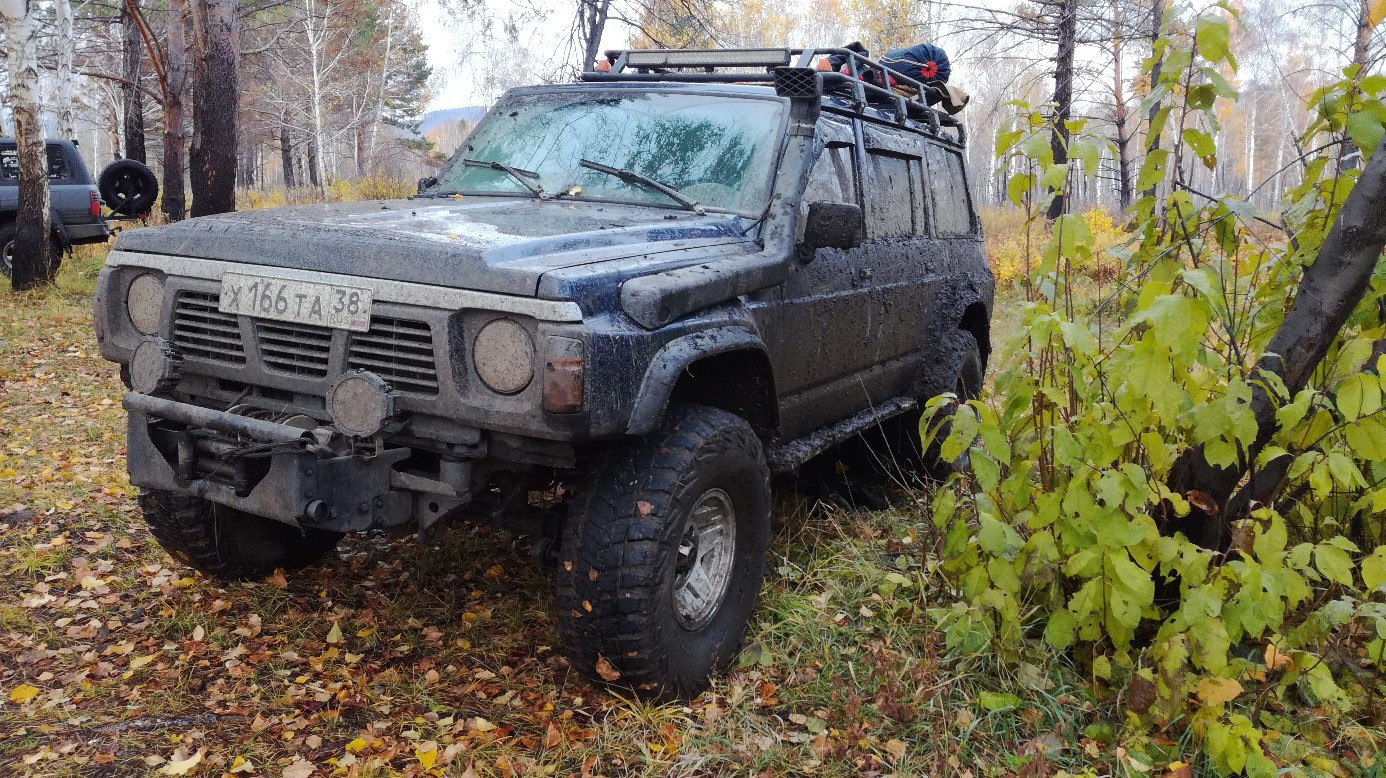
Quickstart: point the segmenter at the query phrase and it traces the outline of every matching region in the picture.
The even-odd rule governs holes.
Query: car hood
[[[661,208],[571,200],[548,201],[524,198],[476,198],[394,200],[297,206],[207,216],[162,227],[126,230],[115,245],[123,251],[185,256],[256,265],[286,267],[527,296],[535,295],[542,274],[558,269],[669,252],[748,242],[743,233],[751,221],[731,214],[705,214]]]

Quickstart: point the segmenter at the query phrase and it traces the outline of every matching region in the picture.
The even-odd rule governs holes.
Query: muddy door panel
[[[862,406],[858,376],[875,362],[872,344],[876,332],[871,295],[872,263],[862,249],[803,248],[793,270],[781,289],[781,305],[765,310],[763,324],[774,359],[776,384],[782,399],[781,435],[793,438],[857,412]],[[800,236],[812,202],[859,203],[853,137],[845,123],[824,133],[829,139],[815,163],[800,208]]]

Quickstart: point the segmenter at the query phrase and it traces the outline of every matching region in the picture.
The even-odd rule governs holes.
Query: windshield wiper
[[[550,199],[550,195],[538,185],[531,182],[527,179],[539,178],[539,174],[535,172],[519,169],[497,161],[486,161],[468,158],[462,160],[464,165],[478,167],[484,167],[499,171],[505,172],[518,181],[537,197],[542,200]]]
[[[689,198],[677,190],[652,178],[629,169],[615,168],[585,159],[580,159],[579,163],[582,167],[615,176],[627,183],[634,184],[639,184],[659,192],[671,198],[684,207],[699,214],[705,213],[704,208],[696,201]]]

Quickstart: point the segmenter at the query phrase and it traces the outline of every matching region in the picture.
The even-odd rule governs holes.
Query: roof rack
[[[947,138],[940,128],[955,130],[957,143],[965,146],[965,130],[956,117],[930,106],[928,96],[943,97],[941,87],[914,79],[888,68],[854,50],[843,48],[749,48],[745,49],[649,49],[607,50],[605,54],[610,71],[583,71],[579,79],[589,82],[651,82],[764,84],[773,86],[780,96],[801,99],[820,99],[826,94],[848,92],[860,109],[869,104],[883,110],[887,105],[900,125],[910,119],[926,123],[937,135]],[[888,84],[890,79],[914,89],[917,94],[908,96],[866,81],[869,77]],[[816,61],[821,57],[840,59],[846,72],[816,69]]]

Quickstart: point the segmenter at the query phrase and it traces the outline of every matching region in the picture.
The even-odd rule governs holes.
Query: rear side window
[[[927,153],[928,172],[927,181],[935,222],[935,234],[940,237],[960,237],[974,235],[974,221],[961,158],[957,152],[930,143]]]
[[[922,208],[922,195],[919,184],[921,178],[920,159],[873,149],[867,154],[867,168],[864,172],[863,190],[868,236],[874,238],[907,237],[923,231]]]
[[[65,179],[71,179],[73,175],[63,150],[60,146],[50,145],[46,147],[48,176],[50,180]],[[17,182],[19,175],[18,153],[16,148],[10,144],[0,148],[0,180],[7,182]]]

